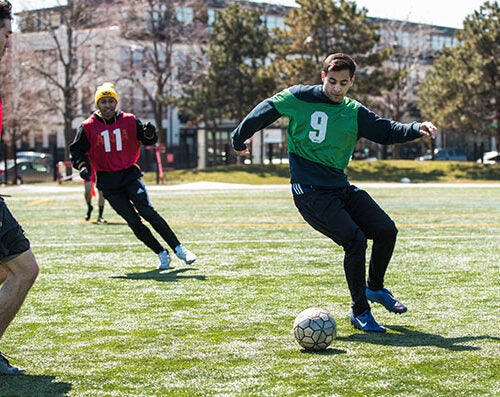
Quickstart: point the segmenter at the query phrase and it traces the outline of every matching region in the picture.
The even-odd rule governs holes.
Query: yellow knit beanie
[[[102,98],[105,97],[112,97],[118,104],[118,98],[117,93],[114,87],[114,84],[107,82],[97,87],[95,95],[95,105],[97,106],[98,101]]]

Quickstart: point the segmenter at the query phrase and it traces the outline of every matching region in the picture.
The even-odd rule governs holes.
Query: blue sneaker
[[[382,304],[388,311],[399,314],[403,313],[407,311],[407,307],[399,301],[394,298],[392,293],[388,289],[384,288],[380,290],[375,291],[368,288],[366,288],[366,295],[368,300]]]
[[[370,310],[368,309],[362,313],[355,317],[351,312],[350,319],[352,325],[356,328],[366,332],[386,332],[386,328],[378,324],[375,320]]]
[[[18,375],[22,374],[26,371],[25,370],[17,367],[11,364],[10,364],[8,360],[4,354],[0,352],[0,376],[9,375]]]

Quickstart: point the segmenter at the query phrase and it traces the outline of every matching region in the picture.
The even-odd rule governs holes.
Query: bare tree
[[[45,113],[53,116],[53,120],[62,120],[64,135],[65,159],[69,159],[68,145],[71,141],[74,134],[73,122],[78,113],[78,94],[84,78],[92,64],[91,60],[82,55],[84,47],[89,46],[94,35],[89,28],[89,23],[92,10],[82,2],[74,1],[69,1],[67,6],[60,6],[44,10],[42,14],[36,16],[41,24],[38,35],[29,35],[30,42],[25,40],[22,46],[21,52],[30,56],[22,64],[24,72],[31,83],[28,87],[36,92],[36,107],[43,108]],[[24,25],[29,26],[30,21],[26,20]],[[25,39],[22,34],[19,39]]]
[[[385,117],[404,122],[413,120],[420,117],[417,106],[417,94],[419,85],[425,79],[425,74],[431,67],[433,58],[435,53],[430,46],[429,38],[435,32],[433,27],[404,21],[387,21],[383,26],[380,41],[377,46],[391,50],[391,57],[383,64],[382,69],[388,84],[382,91],[380,95],[369,97],[372,108]],[[405,145],[392,145],[392,158],[400,158],[402,149]],[[378,145],[371,143],[370,146],[376,146],[381,158],[387,158],[387,145]],[[417,145],[425,145],[424,139],[417,142],[406,144],[406,146]]]
[[[160,131],[160,143],[170,144],[164,120],[172,121],[171,108],[175,106],[178,98],[181,94],[181,84],[189,84],[190,79],[194,78],[191,72],[198,70],[203,58],[201,49],[208,38],[207,9],[205,2],[200,0],[163,1],[159,0],[146,0],[129,3],[125,27],[122,31],[124,38],[136,44],[129,47],[130,68],[128,78],[140,92],[152,111],[155,124]]]
[[[41,134],[37,134],[38,131],[34,128],[30,129],[25,128],[25,120],[33,121],[32,126],[36,125],[35,120],[37,116],[37,112],[33,110],[31,105],[35,96],[33,90],[25,92],[21,96],[18,85],[20,68],[17,67],[19,60],[14,51],[11,47],[7,52],[6,56],[0,66],[0,86],[2,90],[3,115],[2,119],[1,150],[0,157],[3,160],[5,168],[5,182],[10,181],[17,181],[17,167],[13,169],[14,175],[7,175],[8,171],[7,166],[7,159],[16,159],[17,147],[28,147],[32,138],[41,138]],[[17,59],[13,63],[13,58]],[[14,97],[13,93],[17,93]]]

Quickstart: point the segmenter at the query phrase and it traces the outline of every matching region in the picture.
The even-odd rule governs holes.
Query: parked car
[[[467,161],[467,157],[464,151],[460,149],[450,148],[444,148],[442,149],[435,149],[434,158],[436,160],[461,161]]]
[[[450,148],[436,148],[434,151],[434,160],[439,161],[467,161],[467,157],[465,153],[462,149]],[[420,161],[429,161],[433,159],[431,153],[427,153],[424,155],[416,158],[415,160]]]
[[[17,165],[13,159],[9,159],[6,161],[0,161],[0,183],[8,183],[17,184],[41,182],[50,182],[54,179],[51,171],[47,165],[31,160],[18,159]],[[16,166],[17,168],[17,176],[16,173]]]
[[[43,164],[47,166],[52,173],[54,169],[54,163],[53,156],[47,153],[31,151],[20,151],[15,154],[19,163],[20,160],[27,160]]]
[[[417,157],[416,156],[415,161],[428,161],[432,160],[432,155],[431,153],[427,153],[422,156]]]

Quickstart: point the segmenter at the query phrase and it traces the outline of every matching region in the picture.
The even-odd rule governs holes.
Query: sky
[[[486,0],[354,0],[358,8],[365,7],[368,11],[368,16],[422,23],[455,28],[462,28],[464,18],[477,10],[484,4]],[[290,6],[296,5],[295,0],[257,0],[263,2],[279,4]]]
[[[400,20],[456,28],[462,28],[465,17],[471,14],[481,6],[487,0],[354,0],[359,8],[364,7],[368,10],[368,16]],[[12,0],[14,13],[25,9],[33,9],[60,4],[66,4],[66,0]],[[255,1],[279,4],[290,6],[296,5],[295,0],[255,0]]]

